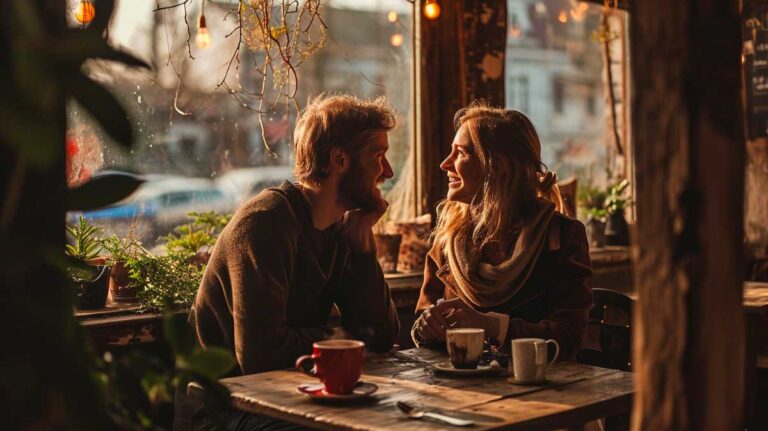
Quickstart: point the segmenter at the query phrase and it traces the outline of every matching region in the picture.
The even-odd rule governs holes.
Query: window
[[[572,176],[578,177],[580,186],[588,184],[599,185],[627,174],[624,158],[617,156],[615,137],[619,136],[619,144],[626,148],[626,123],[627,113],[622,102],[626,97],[626,78],[624,37],[627,13],[613,10],[607,31],[601,25],[603,7],[599,4],[566,0],[508,0],[508,26],[506,68],[507,81],[506,106],[527,113],[541,137],[543,162],[562,179]],[[607,93],[606,45],[611,58],[612,98]],[[529,97],[521,100],[521,82],[525,82]],[[614,125],[620,133],[612,133]]]
[[[234,0],[206,0],[204,14],[210,39],[208,48],[196,45],[201,1],[188,2],[186,11],[190,34],[185,23],[185,10],[180,6],[158,11],[152,10],[181,2],[168,0],[118,0],[109,32],[110,42],[154,64],[153,70],[133,70],[107,62],[91,61],[85,66],[92,77],[107,86],[118,97],[135,127],[136,141],[130,153],[119,149],[82,109],[72,102],[68,110],[69,183],[77,184],[98,171],[128,169],[146,175],[147,183],[132,197],[105,210],[89,212],[84,215],[114,234],[126,235],[131,228],[150,247],[177,224],[184,223],[187,212],[214,210],[231,213],[247,198],[292,176],[293,157],[291,142],[296,113],[291,101],[276,97],[269,81],[265,103],[275,107],[263,117],[263,128],[257,114],[262,75],[258,66],[264,52],[242,43],[238,63],[228,66],[238,44],[238,2]],[[406,0],[331,0],[323,3],[321,15],[328,28],[324,46],[296,68],[299,83],[295,101],[301,106],[317,94],[344,92],[367,98],[385,95],[398,112],[397,126],[390,134],[389,158],[397,177],[383,186],[386,192],[398,181],[407,181],[404,171],[410,152],[410,72],[412,52],[412,3]],[[72,23],[77,0],[68,0]],[[264,140],[278,157],[265,150]],[[79,214],[69,214],[70,221]]]

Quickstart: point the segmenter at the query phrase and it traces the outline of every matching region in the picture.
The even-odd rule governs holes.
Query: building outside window
[[[291,145],[296,113],[292,100],[278,97],[270,75],[265,94],[265,106],[272,106],[260,125],[257,113],[263,78],[259,66],[265,54],[251,47],[246,36],[234,63],[228,66],[238,46],[238,2],[234,0],[206,0],[204,11],[208,41],[200,40],[201,2],[189,2],[186,13],[182,7],[153,11],[159,6],[170,6],[179,2],[147,0],[118,0],[109,32],[110,43],[152,63],[153,70],[136,70],[101,61],[90,61],[86,66],[90,75],[108,87],[118,97],[135,127],[136,141],[130,153],[121,150],[74,101],[68,108],[69,181],[72,186],[103,170],[129,170],[143,175],[147,181],[132,197],[112,207],[84,214],[88,220],[122,236],[132,232],[150,246],[177,225],[185,222],[188,211],[233,212],[239,204],[262,189],[292,178],[293,155]],[[412,145],[409,132],[412,49],[412,4],[405,0],[332,0],[324,2],[320,14],[328,27],[323,47],[297,66],[298,88],[295,99],[299,107],[320,93],[348,93],[365,98],[385,96],[398,112],[397,127],[391,132],[389,157],[397,176],[382,187],[386,191],[405,179],[403,173]],[[70,0],[70,20],[73,24],[76,1]],[[69,214],[70,221],[81,214]]]
[[[520,110],[530,117],[541,137],[543,162],[562,179],[572,176],[577,177],[580,185],[602,185],[626,174],[626,159],[617,160],[606,75],[605,48],[600,36],[603,6],[599,4],[565,0],[508,0],[508,28],[506,66],[507,84],[506,107]],[[614,11],[610,18],[612,71],[616,125],[623,132],[619,133],[620,144],[626,147],[626,111],[622,102],[626,94],[622,39],[620,27],[627,18],[626,12]],[[519,85],[523,78],[530,96],[521,100]]]

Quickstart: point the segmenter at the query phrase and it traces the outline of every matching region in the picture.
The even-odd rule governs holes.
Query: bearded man
[[[341,315],[341,325],[352,338],[364,341],[369,349],[383,353],[392,347],[399,329],[397,314],[381,269],[377,261],[372,228],[388,207],[377,186],[394,175],[386,156],[388,145],[387,132],[395,126],[394,112],[383,100],[365,101],[345,95],[313,99],[299,117],[295,131],[295,184],[286,181],[279,187],[265,190],[242,206],[219,237],[205,272],[190,317],[201,346],[222,346],[234,352],[240,373],[247,374],[291,367],[300,355],[311,353],[313,342],[328,338],[332,330],[326,325],[335,304]]]

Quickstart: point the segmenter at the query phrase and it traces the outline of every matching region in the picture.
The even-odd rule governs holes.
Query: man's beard
[[[339,195],[344,205],[351,209],[360,209],[364,211],[374,211],[381,207],[381,198],[373,189],[372,185],[368,182],[358,161],[354,161],[346,175],[340,180],[339,187]]]

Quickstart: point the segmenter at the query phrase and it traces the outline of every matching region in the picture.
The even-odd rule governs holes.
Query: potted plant
[[[122,239],[114,235],[102,241],[102,247],[106,254],[106,262],[110,266],[109,277],[109,291],[113,300],[117,302],[134,302],[138,301],[137,293],[141,290],[142,285],[137,282],[130,279],[129,274],[129,268],[136,265],[138,260],[149,254],[139,241],[131,236]]]
[[[579,192],[579,207],[583,212],[582,217],[586,218],[586,227],[588,239],[590,247],[603,247],[605,244],[605,226],[607,214],[605,203],[607,197],[607,193],[604,189],[593,186],[589,186],[582,188]]]
[[[231,214],[219,214],[214,211],[201,213],[193,212],[189,213],[190,223],[183,225],[177,226],[172,233],[162,238],[165,242],[164,246],[167,252],[182,253],[188,253],[191,257],[191,261],[201,267],[207,264],[212,249],[220,233],[230,220],[232,216]]]
[[[624,210],[630,205],[630,200],[625,193],[629,185],[628,181],[625,179],[608,188],[605,200],[605,210],[607,214],[607,219],[605,229],[606,245],[629,245],[629,227],[624,214]]]
[[[102,229],[88,223],[81,215],[77,224],[66,226],[67,233],[71,236],[73,244],[66,244],[65,253],[80,262],[79,266],[67,268],[75,283],[77,299],[76,308],[84,310],[103,308],[106,304],[109,269],[98,256],[101,249],[101,240],[100,236]]]

